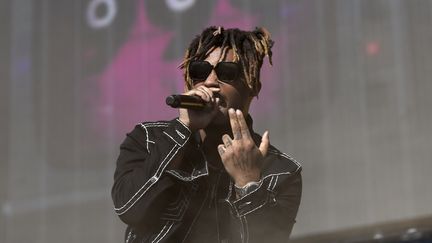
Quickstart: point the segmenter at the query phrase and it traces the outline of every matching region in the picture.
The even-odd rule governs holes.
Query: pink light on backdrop
[[[97,79],[101,93],[98,106],[99,110],[95,119],[98,129],[106,130],[103,124],[109,124],[105,121],[113,120],[117,135],[122,136],[138,122],[152,120],[170,119],[177,116],[177,111],[167,107],[165,103],[165,97],[170,94],[183,91],[182,71],[177,68],[182,59],[167,60],[162,56],[175,35],[170,31],[164,30],[152,24],[147,17],[143,1],[138,1],[137,6],[137,17],[126,41]],[[216,5],[207,23],[203,23],[202,29],[210,25],[223,26],[227,28],[237,27],[247,29],[251,29],[259,24],[257,18],[250,13],[236,9],[228,0],[219,0]],[[264,97],[274,90],[275,84],[273,80],[274,75],[265,68],[261,74],[265,88],[259,97]],[[261,101],[254,104],[256,112],[266,108],[266,103]],[[263,65],[268,65],[267,60]]]
[[[366,52],[369,56],[373,56],[377,55],[380,51],[381,47],[379,42],[375,41],[371,41],[366,44]]]

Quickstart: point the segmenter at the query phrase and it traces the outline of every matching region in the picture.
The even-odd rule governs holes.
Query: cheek
[[[231,106],[236,107],[242,107],[249,99],[249,90],[245,85],[241,84],[237,84],[233,85],[224,83],[220,85],[221,91],[221,93],[226,100]]]
[[[226,90],[224,94],[228,104],[232,107],[241,107],[245,101],[246,99],[246,95],[241,93],[237,90],[233,88]]]
[[[249,90],[245,85],[241,84],[242,85],[234,86],[233,88],[233,92],[235,96],[238,100],[243,103],[246,102],[249,98],[249,94],[250,94]]]

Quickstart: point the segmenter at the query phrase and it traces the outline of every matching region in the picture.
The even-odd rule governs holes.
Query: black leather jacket
[[[139,124],[129,133],[121,145],[112,190],[112,196],[116,212],[122,221],[128,225],[125,236],[125,242],[204,242],[208,243],[219,242],[287,242],[293,226],[300,202],[302,186],[300,164],[287,155],[270,146],[259,187],[242,198],[236,199],[232,181],[223,168],[212,167],[207,161],[195,138],[197,134],[193,134],[178,119],[169,121],[147,122]],[[170,162],[177,153],[184,153],[181,168],[169,169]],[[260,143],[262,137],[252,132],[256,144]],[[252,120],[248,117],[248,124],[252,127]]]

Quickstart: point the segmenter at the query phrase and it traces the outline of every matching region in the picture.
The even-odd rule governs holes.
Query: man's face
[[[224,125],[229,123],[228,108],[240,109],[244,114],[248,114],[249,106],[253,97],[249,89],[243,81],[239,78],[231,82],[224,82],[219,80],[214,70],[213,70],[207,78],[207,79],[194,85],[194,89],[204,84],[207,87],[215,87],[220,88],[220,92],[216,93],[215,96],[220,98],[219,112],[215,117],[212,122],[212,124],[217,125]],[[222,48],[217,48],[211,52],[205,60],[211,64],[211,65],[216,66],[219,61],[232,62],[234,61],[234,58],[232,50],[229,50],[224,60],[220,60],[222,52]],[[244,72],[241,70],[241,74]]]

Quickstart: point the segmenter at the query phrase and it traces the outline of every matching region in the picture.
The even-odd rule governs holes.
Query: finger
[[[222,157],[226,150],[224,145],[220,144],[217,148],[218,148],[219,155]]]
[[[222,136],[222,140],[226,149],[229,149],[230,148],[232,144],[232,140],[229,135],[225,134]]]
[[[203,92],[197,89],[193,89],[191,90],[190,90],[184,93],[184,95],[199,95],[196,93],[201,93]]]
[[[269,145],[269,133],[267,130],[263,135],[259,148],[260,151],[264,158],[267,154]]]
[[[239,124],[240,129],[242,137],[247,139],[251,138],[250,132],[244,117],[242,111],[238,110],[236,110],[237,119]]]
[[[241,132],[238,121],[237,116],[233,108],[230,108],[228,112],[229,114],[230,122],[233,135],[234,140],[238,140],[242,138],[241,133]]]
[[[220,88],[214,87],[199,86],[199,88],[200,88],[207,93],[208,93],[208,94],[211,98],[212,102],[216,102],[215,101],[216,94],[220,92]]]
[[[210,90],[215,93],[216,92],[220,92],[220,88],[214,87],[209,87]]]
[[[199,86],[197,89],[201,90],[203,92],[209,97],[210,101],[213,101],[213,92],[209,89],[204,86]]]
[[[204,101],[208,102],[210,101],[210,97],[207,94],[202,91],[198,89],[193,89],[195,90],[192,90],[186,93],[186,95],[194,95],[198,96],[204,100]]]
[[[204,100],[208,102],[212,101],[212,96],[206,91],[202,88],[197,88],[197,90],[201,92],[205,95],[205,99]]]

